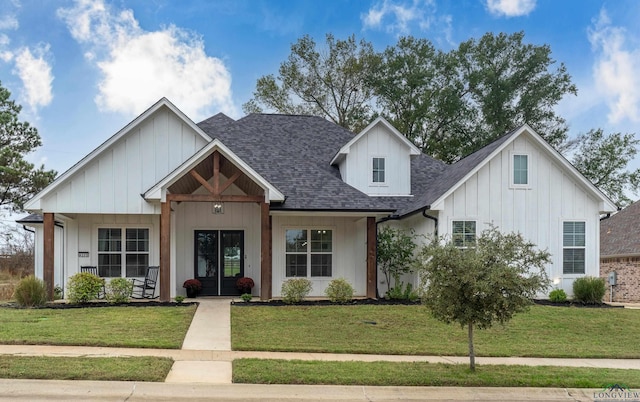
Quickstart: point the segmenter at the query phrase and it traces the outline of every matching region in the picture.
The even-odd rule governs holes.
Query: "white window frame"
[[[532,180],[532,172],[531,165],[532,167],[531,159],[531,155],[526,152],[513,152],[513,151],[509,153],[509,169],[510,183],[510,187],[516,189],[530,189]],[[527,184],[515,184],[515,156],[525,156],[527,160]]]
[[[465,227],[467,222],[473,222],[475,226],[474,241],[473,245],[469,244],[466,244],[463,237],[463,246],[455,246],[462,249],[466,249],[475,247],[475,242],[478,236],[478,220],[474,219],[464,218],[457,218],[455,219],[451,219],[450,223],[451,233],[450,231],[451,236],[451,240],[455,245],[455,241],[454,226],[455,222],[461,222],[465,223]],[[464,237],[467,233],[462,233]]]
[[[145,276],[128,277],[126,270],[126,256],[129,254],[148,254],[148,266],[154,265],[152,261],[154,241],[153,240],[153,226],[146,224],[129,224],[125,225],[109,224],[95,224],[93,231],[95,235],[95,239],[92,243],[92,247],[95,251],[95,266],[99,268],[99,254],[117,254],[121,255],[121,266],[120,277],[123,278],[137,278]],[[144,252],[137,251],[127,252],[126,249],[126,229],[143,229],[148,231],[149,238],[148,251]],[[99,229],[117,229],[121,230],[121,250],[118,252],[105,252],[99,250]],[[117,278],[117,276],[112,277],[105,277],[108,278]]]
[[[388,172],[387,165],[388,167],[387,160],[388,158],[385,156],[379,155],[375,155],[370,158],[370,162],[369,167],[372,168],[368,171],[369,173],[369,182],[371,186],[387,186],[388,180],[387,181]],[[377,159],[382,159],[384,164],[384,169],[382,170],[384,177],[384,181],[374,181],[374,161]]]
[[[320,279],[326,279],[333,278],[335,273],[335,260],[334,256],[335,250],[335,238],[336,232],[334,227],[327,227],[306,226],[302,227],[284,227],[284,252],[285,256],[284,273],[284,279],[295,278]],[[302,230],[307,232],[306,244],[306,252],[294,251],[287,251],[287,241],[286,236],[288,230]],[[326,252],[320,251],[311,251],[311,235],[312,231],[327,231],[331,232],[331,251]],[[287,270],[287,262],[286,264],[287,255],[306,255],[306,276],[289,276]],[[332,275],[328,276],[312,275],[312,265],[311,261],[313,255],[331,255],[331,263],[330,267]]]
[[[582,276],[586,274],[587,262],[586,263],[587,237],[587,222],[584,220],[575,219],[577,220],[562,220],[560,230],[561,230],[562,258],[562,272],[564,276]],[[584,230],[583,234],[584,238],[584,243],[582,246],[570,245],[566,245],[564,241],[565,231],[564,229],[565,223],[580,223],[584,224]],[[564,256],[565,250],[583,250],[584,255],[583,268],[583,272],[566,272],[564,262],[565,261]]]

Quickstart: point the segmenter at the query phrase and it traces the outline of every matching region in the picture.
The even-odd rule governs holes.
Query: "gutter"
[[[422,215],[426,218],[430,219],[434,221],[434,225],[435,231],[434,229],[434,234],[437,239],[438,236],[438,229],[439,223],[438,218],[431,216],[427,214],[426,213],[427,210],[430,210],[430,206],[426,206],[422,211]]]

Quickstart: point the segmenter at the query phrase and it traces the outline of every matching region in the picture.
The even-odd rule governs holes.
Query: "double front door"
[[[194,238],[195,248],[194,257],[195,265],[195,278],[201,281],[203,288],[200,294],[205,296],[228,295],[237,295],[236,280],[244,275],[244,232],[240,230],[196,230]]]

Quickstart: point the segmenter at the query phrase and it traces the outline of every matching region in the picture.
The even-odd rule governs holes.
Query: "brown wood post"
[[[376,274],[377,266],[376,261],[377,239],[376,217],[367,217],[367,287],[366,294],[367,298],[373,299],[377,298],[377,289]]]
[[[272,298],[272,260],[271,256],[272,240],[271,218],[269,214],[269,204],[263,201],[261,204],[261,285],[260,298],[263,300],[267,300]]]
[[[55,228],[54,213],[44,213],[43,216],[44,231],[43,252],[43,279],[45,283],[47,294],[47,299],[51,301],[54,299],[54,242],[54,234]]]
[[[160,301],[170,301],[170,280],[171,276],[170,269],[170,228],[171,206],[171,200],[166,201],[161,203],[160,232]]]

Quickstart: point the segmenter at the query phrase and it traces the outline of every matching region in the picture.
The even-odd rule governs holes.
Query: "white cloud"
[[[424,31],[429,30],[433,27],[444,32],[446,41],[450,43],[451,25],[452,19],[450,15],[444,15],[440,16],[436,15],[436,6],[434,0],[382,0],[369,9],[366,13],[360,14],[364,29],[383,29],[388,32],[403,35],[409,34],[413,26],[415,26]]]
[[[635,122],[640,121],[640,79],[640,48],[633,48],[628,45],[628,34],[624,28],[613,25],[605,10],[602,9],[597,19],[593,20],[593,26],[588,29],[589,40],[596,55],[596,59],[593,68],[594,79],[599,92],[606,102],[609,108],[608,120],[612,123],[618,123],[625,118]]]
[[[490,13],[497,16],[514,17],[527,15],[535,9],[536,5],[536,0],[487,0],[487,7]]]
[[[50,64],[45,59],[49,52],[49,45],[42,45],[34,49],[34,53],[28,48],[23,48],[17,51],[15,55],[15,65],[14,74],[18,75],[22,81],[24,90],[22,96],[32,110],[37,110],[38,107],[47,105],[53,100],[52,89],[52,85],[53,77]]]
[[[13,15],[5,15],[1,17],[0,18],[0,30],[13,30],[18,29],[19,25],[17,18]]]
[[[77,0],[72,8],[58,10],[58,14],[66,23],[73,37],[86,47],[85,60],[96,64],[102,74],[95,103],[103,110],[136,115],[143,111],[164,95],[195,121],[214,112],[220,110],[228,114],[237,115],[237,109],[232,102],[231,89],[231,75],[222,61],[205,53],[203,39],[193,33],[172,25],[153,32],[145,31],[140,27],[131,9],[116,11],[102,1]]]

